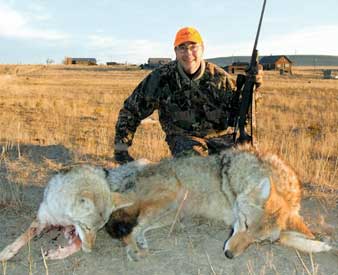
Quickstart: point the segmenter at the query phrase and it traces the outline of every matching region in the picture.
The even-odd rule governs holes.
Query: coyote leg
[[[4,248],[0,253],[0,261],[3,261],[8,260],[15,256],[22,247],[27,243],[35,236],[41,233],[42,231],[45,227],[45,225],[40,223],[36,218],[31,224],[28,229],[11,244]]]
[[[140,212],[137,220],[138,224],[134,227],[132,233],[122,239],[127,245],[126,247],[128,259],[133,261],[137,261],[141,258],[145,257],[148,253],[148,243],[145,237],[145,233],[149,230],[166,226],[173,223],[176,211],[178,208],[178,201],[177,203],[178,192],[169,192],[166,196],[162,196],[161,200],[145,200],[140,202],[139,206],[140,208]]]

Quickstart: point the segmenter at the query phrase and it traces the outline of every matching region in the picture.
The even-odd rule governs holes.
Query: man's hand
[[[263,66],[260,64],[258,64],[258,71],[256,76],[255,77],[255,81],[256,89],[257,89],[262,86],[263,82],[263,75],[264,77]]]
[[[120,164],[120,165],[125,164],[129,162],[134,161],[134,160],[129,154],[127,150],[124,150],[120,151],[115,151],[114,157],[116,162]]]

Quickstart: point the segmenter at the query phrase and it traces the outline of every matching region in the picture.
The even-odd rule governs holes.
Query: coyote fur
[[[81,166],[73,167],[70,171],[58,173],[50,179],[44,191],[44,196],[38,210],[37,216],[26,231],[11,244],[4,248],[0,253],[0,261],[8,260],[17,254],[20,249],[34,237],[42,233],[46,230],[61,226],[64,230],[64,234],[69,243],[68,246],[45,252],[46,259],[62,259],[78,251],[82,248],[85,252],[91,251],[95,241],[96,233],[108,220],[110,215],[114,208],[112,196],[104,169],[83,165]]]
[[[196,156],[165,160],[157,164],[144,165],[133,177],[133,185],[129,184],[129,191],[120,186],[124,192],[120,194],[121,202],[132,202],[132,205],[113,212],[106,226],[106,230],[113,237],[122,239],[126,245],[127,256],[131,260],[138,260],[147,254],[148,246],[145,234],[148,230],[172,224],[180,217],[187,215],[203,216],[212,219],[221,220],[232,227],[232,233],[225,242],[223,250],[226,257],[231,258],[238,256],[252,243],[266,241],[277,242],[307,252],[329,251],[332,247],[323,242],[317,241],[299,214],[301,197],[301,185],[296,173],[275,154],[264,154],[246,146],[225,150],[219,154],[206,157]]]

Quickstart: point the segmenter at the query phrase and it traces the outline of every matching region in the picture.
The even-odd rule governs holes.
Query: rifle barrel
[[[261,13],[258,27],[257,31],[254,45],[252,53],[252,58],[255,54],[256,49],[257,51],[257,45],[259,37],[261,26],[262,22],[265,9],[266,1],[267,0],[264,0],[262,9]],[[255,65],[254,63],[257,61],[255,60],[251,60],[251,62],[250,67],[253,68],[251,67]]]

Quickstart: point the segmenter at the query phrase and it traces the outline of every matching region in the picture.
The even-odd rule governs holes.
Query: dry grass
[[[67,163],[85,161],[98,162],[114,166],[112,161],[114,129],[119,110],[124,100],[148,72],[128,68],[120,69],[102,66],[90,67],[49,65],[51,66],[0,65],[0,139],[2,147],[0,153],[0,176],[11,188],[10,202],[18,198],[16,190],[22,185],[43,183],[51,170],[56,170]],[[262,99],[258,105],[258,127],[259,145],[263,148],[277,152],[295,167],[311,194],[331,199],[337,199],[338,188],[337,184],[338,146],[337,132],[338,110],[337,96],[338,92],[338,80],[321,80],[321,70],[295,68],[293,76],[281,76],[274,72],[265,72],[265,84],[261,91]],[[144,157],[156,161],[171,155],[164,141],[164,135],[158,123],[140,125],[130,152],[135,158]],[[0,203],[6,200],[0,197]]]
[[[296,76],[281,76],[271,73],[266,73],[266,82],[262,92],[263,96],[262,102],[259,103],[257,116],[259,141],[261,146],[267,149],[276,151],[286,159],[298,172],[306,186],[311,187],[309,190],[316,190],[315,194],[328,198],[337,198],[338,184],[337,179],[338,157],[338,141],[337,137],[338,105],[337,97],[338,91],[338,80],[326,80],[318,78],[315,75],[310,78],[302,78],[301,70],[298,69]],[[309,71],[304,71],[304,75],[308,75]]]

